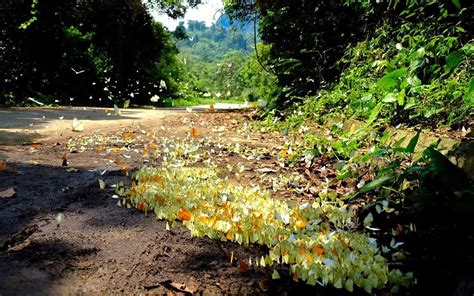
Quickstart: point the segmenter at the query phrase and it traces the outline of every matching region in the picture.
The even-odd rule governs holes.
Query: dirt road
[[[65,108],[22,108],[0,109],[0,145],[4,144],[19,144],[36,140],[42,140],[72,136],[74,133],[72,130],[72,121],[76,117],[84,127],[85,132],[92,132],[98,130],[105,130],[118,128],[137,123],[145,125],[152,124],[162,120],[167,116],[175,116],[179,114],[186,114],[190,109],[193,112],[204,112],[208,111],[219,112],[231,110],[237,110],[245,107],[240,104],[216,104],[212,111],[209,106],[205,105],[188,108],[182,107],[166,108],[144,109],[120,109],[120,115],[119,116],[113,108],[93,108],[87,107]]]
[[[222,295],[278,294],[315,292],[314,288],[292,282],[289,278],[271,281],[271,269],[249,267],[244,271],[239,267],[241,263],[266,253],[265,248],[257,247],[245,248],[235,244],[191,237],[189,231],[178,227],[168,232],[164,223],[135,210],[117,206],[112,185],[121,181],[130,185],[130,177],[125,175],[117,159],[93,150],[73,151],[65,144],[69,139],[88,135],[95,139],[105,138],[115,133],[142,133],[153,129],[162,138],[184,137],[188,133],[191,121],[203,136],[219,131],[225,141],[240,140],[260,145],[272,143],[272,138],[261,135],[254,139],[237,135],[237,131],[245,120],[242,113],[203,113],[199,115],[182,110],[124,110],[121,116],[109,115],[102,109],[71,110],[61,109],[0,110],[0,151],[8,166],[0,170],[0,193],[9,190],[14,193],[0,197],[0,295],[31,295],[148,293],[162,295]],[[86,130],[82,133],[71,132],[71,121],[75,116],[82,121]],[[137,156],[126,159],[130,172],[142,165]],[[104,190],[99,189],[98,178],[110,185]],[[63,166],[65,151],[67,155],[67,166]]]

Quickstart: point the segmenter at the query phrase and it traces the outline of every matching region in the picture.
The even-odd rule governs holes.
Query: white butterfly
[[[77,75],[85,72],[85,70],[77,71],[73,68],[71,66],[71,70]]]
[[[76,118],[73,118],[72,125],[72,131],[76,132],[80,132],[84,131],[84,127],[80,121]]]

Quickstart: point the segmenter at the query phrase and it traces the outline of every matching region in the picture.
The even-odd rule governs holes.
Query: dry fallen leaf
[[[246,273],[248,270],[248,265],[244,260],[240,260],[239,265],[239,273],[244,274],[242,273]]]
[[[262,278],[257,281],[257,282],[260,289],[264,292],[268,291],[270,288],[270,284],[268,280]]]
[[[75,168],[70,168],[66,170],[66,172],[73,173],[79,172],[79,170]]]
[[[16,193],[16,192],[13,187],[11,187],[5,190],[0,192],[0,198],[8,198],[13,197]]]
[[[266,167],[258,169],[256,170],[260,173],[277,173],[278,171],[278,170],[270,168],[264,168]]]
[[[199,287],[197,283],[195,281],[191,280],[190,280],[185,283],[185,284],[168,281],[166,281],[162,284],[167,285],[179,291],[191,294],[192,296],[197,291]]]
[[[220,288],[223,292],[227,292],[229,289],[229,287],[223,284],[216,282],[218,283],[215,283],[216,286]]]
[[[0,171],[3,170],[5,170],[7,166],[7,161],[3,161],[1,162],[0,163]]]
[[[68,152],[64,152],[64,153],[61,159],[62,159],[62,165],[63,167],[68,166],[67,153]]]
[[[14,246],[8,248],[7,252],[17,252],[22,250],[27,247],[31,244],[31,241],[27,239],[23,242]]]

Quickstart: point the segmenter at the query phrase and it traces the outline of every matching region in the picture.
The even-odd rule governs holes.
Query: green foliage
[[[474,79],[471,79],[471,81],[469,85],[469,88],[465,96],[464,97],[465,104],[469,107],[474,107]]]
[[[207,28],[205,22],[195,21],[188,21],[188,27],[186,30],[182,21],[177,28],[185,33],[187,38],[177,40],[176,44],[181,53],[186,56],[191,57],[197,60],[205,62],[214,62],[222,60],[229,52],[236,51],[248,54],[253,50],[253,32],[246,31],[234,26],[225,26],[219,21]],[[226,16],[222,16],[221,21],[225,17]]]
[[[271,47],[262,43],[258,43],[256,49],[259,56],[257,59],[257,53],[252,54],[252,56],[245,61],[240,71],[240,78],[244,87],[241,97],[249,101],[272,101],[279,91],[276,84],[277,77],[273,73],[269,72],[270,66],[270,55]],[[265,66],[265,69],[261,68]],[[263,65],[260,64],[261,61]],[[260,62],[257,60],[260,59]]]
[[[430,287],[433,279],[449,281],[469,270],[473,262],[470,255],[473,244],[469,222],[474,212],[474,186],[468,175],[437,149],[443,149],[437,141],[423,151],[419,146],[422,132],[412,133],[411,137],[396,138],[400,129],[388,128],[381,120],[375,120],[381,109],[375,107],[366,123],[354,120],[334,117],[321,126],[313,124],[318,113],[309,115],[300,110],[296,109],[281,122],[269,121],[269,116],[263,127],[281,130],[288,134],[288,140],[280,157],[286,167],[317,167],[319,171],[322,164],[330,163],[338,171],[337,180],[346,184],[354,184],[354,190],[344,193],[330,192],[346,203],[360,208],[359,217],[365,217],[363,225],[368,232],[379,233],[378,239],[384,255],[406,263],[408,270],[414,270],[422,291]],[[454,256],[465,263],[458,269],[451,253],[446,251],[452,245],[454,240],[459,247],[459,252]],[[402,248],[406,253],[400,250],[390,253],[390,249],[396,249],[401,245],[394,240],[405,242]],[[395,230],[401,225],[405,226],[407,231]],[[329,179],[328,184],[333,184],[338,181]],[[449,242],[444,241],[446,237],[453,237]],[[377,106],[382,106],[387,103],[380,102]],[[372,83],[377,84],[378,79],[374,79]],[[408,256],[409,260],[403,261]]]
[[[243,88],[239,75],[243,63],[250,49],[248,45],[251,39],[251,34],[244,32],[239,32],[235,29],[229,28],[224,26],[218,22],[209,27],[206,26],[204,22],[193,21],[189,21],[187,30],[185,31],[186,39],[182,40],[177,40],[176,44],[180,52],[180,56],[187,71],[188,77],[185,81],[184,87],[182,87],[180,95],[187,98],[192,99],[205,96],[229,99],[240,97]],[[177,29],[183,30],[184,24],[181,22]]]
[[[469,6],[459,1],[309,1],[299,2],[277,1],[260,1],[250,4],[245,1],[234,0],[225,2],[227,11],[241,18],[250,18],[255,11],[258,16],[260,33],[264,42],[271,45],[271,62],[282,91],[275,104],[269,105],[282,109],[301,101],[301,96],[311,95],[313,102],[322,99],[327,103],[320,109],[343,108],[344,103],[351,105],[343,111],[363,117],[381,100],[388,104],[382,114],[399,122],[405,121],[422,122],[432,125],[440,116],[448,124],[460,121],[466,114],[466,109],[461,103],[465,83],[471,73],[472,55],[463,50],[463,45],[472,48],[470,31],[465,29],[472,27],[469,12]],[[329,94],[330,98],[321,91],[321,86],[330,92],[335,84],[336,90]],[[379,90],[375,88],[373,79],[379,79]],[[442,110],[441,105],[448,105],[448,110]]]
[[[177,40],[177,46],[180,51],[180,57],[187,71],[188,76],[181,85],[180,96],[192,100],[205,96],[209,96],[226,99],[236,99],[252,101],[267,100],[275,93],[274,78],[271,74],[266,73],[256,60],[255,54],[250,55],[253,50],[253,33],[245,28],[245,24],[230,26],[226,24],[226,16],[224,16],[215,24],[207,28],[204,22],[188,21],[188,29],[184,32],[184,23],[180,23],[175,32],[180,31],[180,35],[186,34],[185,40]],[[269,60],[269,47],[259,44],[257,47],[263,59]]]
[[[11,1],[2,6],[0,18],[4,24],[4,34],[2,44],[7,49],[0,53],[0,104],[11,103],[21,103],[23,99],[30,96],[38,98],[44,103],[108,105],[118,104],[122,101],[130,100],[135,104],[149,103],[149,98],[156,94],[163,96],[173,96],[177,94],[180,80],[184,70],[176,57],[177,51],[169,33],[163,26],[154,22],[141,1],[125,1],[121,4],[108,1],[82,1],[78,4],[72,0],[56,2],[34,1],[33,8],[24,1]],[[33,13],[35,17],[26,23],[20,23]],[[159,86],[161,81],[166,82],[166,88]],[[167,7],[171,7],[173,1],[168,1]]]
[[[340,113],[347,117],[356,117],[373,120],[374,110],[382,109],[377,112],[377,117],[395,125],[402,123],[409,125],[421,124],[426,126],[459,125],[464,123],[472,106],[470,91],[470,85],[472,78],[472,43],[462,44],[463,29],[459,25],[455,31],[450,28],[444,30],[445,35],[437,34],[439,27],[409,23],[402,24],[399,28],[392,29],[387,25],[380,28],[372,39],[360,43],[349,49],[340,63],[346,65],[346,69],[342,72],[339,82],[329,85],[318,91],[316,96],[305,99],[305,105],[300,109],[306,114],[315,114]]]
[[[335,64],[343,55],[345,47],[350,43],[365,37],[367,32],[373,27],[367,23],[368,15],[360,4],[346,5],[345,1],[281,1],[267,0],[250,3],[246,1],[233,0],[225,2],[227,12],[232,15],[249,19],[258,18],[258,27],[263,42],[271,46],[270,63],[278,79],[282,92],[277,101],[277,107],[283,108],[293,101],[293,97],[311,94],[321,85],[336,78],[338,74]]]
[[[376,189],[380,187],[385,183],[395,178],[395,175],[389,174],[390,175],[385,175],[378,178],[363,186],[360,190],[360,192],[367,192]]]

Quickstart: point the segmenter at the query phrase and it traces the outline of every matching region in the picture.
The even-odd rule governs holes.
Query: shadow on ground
[[[29,143],[33,142],[41,136],[37,133],[28,131],[21,132],[4,130],[0,130],[0,145],[20,145],[24,143]]]
[[[32,165],[16,162],[16,173],[10,169],[0,171],[0,191],[12,187],[16,190],[16,196],[0,199],[0,279],[0,294],[5,295],[32,294],[41,295],[91,293],[98,294],[133,293],[149,292],[154,293],[179,292],[169,284],[192,282],[197,286],[197,293],[243,295],[275,295],[309,293],[323,295],[341,295],[342,291],[294,283],[291,279],[284,276],[282,280],[270,281],[273,269],[251,267],[244,273],[239,272],[239,263],[265,254],[265,248],[254,246],[245,248],[236,244],[203,238],[192,238],[189,230],[179,227],[167,232],[165,223],[136,210],[117,206],[117,199],[112,198],[113,188],[101,190],[98,185],[99,172],[92,172],[85,168],[75,173],[67,173],[66,168],[42,165]],[[99,177],[111,185],[121,181],[128,182],[128,178],[112,172]],[[229,262],[233,253],[233,263]]]
[[[0,267],[0,292],[3,295],[19,295],[23,294],[34,295],[46,295],[56,294],[57,290],[51,289],[56,281],[60,280],[66,277],[69,272],[74,269],[81,260],[93,259],[99,250],[82,245],[72,244],[66,240],[56,239],[49,239],[47,240],[34,240],[24,249],[16,253],[0,253],[0,259],[3,263]]]
[[[88,187],[92,181],[96,179],[93,173],[87,171],[81,172],[76,176],[68,176],[64,168],[47,166],[31,165],[19,163],[9,163],[8,169],[0,171],[0,191],[13,187],[16,193],[13,197],[0,198],[0,254],[0,294],[5,295],[29,294],[38,295],[53,294],[59,290],[50,290],[57,280],[63,278],[74,266],[76,261],[95,255],[97,248],[72,241],[65,237],[57,236],[51,232],[45,231],[44,227],[53,224],[57,214],[67,210],[68,205],[78,200],[78,194],[83,186]]]

